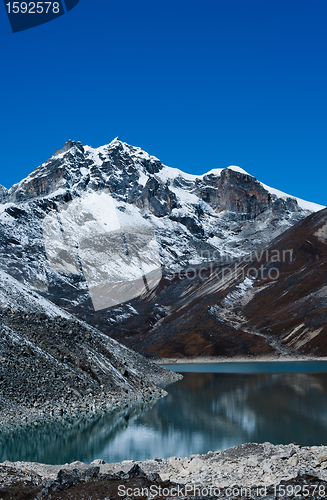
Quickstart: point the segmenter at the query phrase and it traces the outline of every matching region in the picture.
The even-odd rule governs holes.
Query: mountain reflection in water
[[[169,396],[149,405],[144,404],[126,408],[87,420],[81,417],[68,423],[63,420],[49,421],[45,424],[0,433],[0,461],[9,460],[37,461],[47,463],[64,463],[78,460],[89,462],[100,457],[108,463],[128,459],[142,460],[156,457],[183,456],[222,449],[246,442],[296,443],[303,445],[314,445],[327,444],[327,373],[185,373],[183,380],[168,386]]]

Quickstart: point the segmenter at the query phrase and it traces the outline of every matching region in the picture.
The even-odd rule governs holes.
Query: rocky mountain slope
[[[71,141],[25,179],[8,190],[0,188],[0,268],[6,275],[6,280],[15,279],[36,298],[47,300],[85,321],[105,333],[144,353],[166,355],[179,352],[185,355],[210,354],[229,355],[241,352],[274,352],[274,347],[263,337],[233,320],[218,319],[214,312],[220,303],[216,294],[222,299],[239,284],[231,279],[222,291],[217,284],[213,285],[212,268],[220,269],[262,247],[322,207],[287,195],[264,185],[238,167],[213,170],[204,175],[196,176],[165,166],[156,158],[135,147],[129,146],[117,138],[109,144],[96,149]],[[189,270],[200,269],[208,278],[204,284],[195,274],[195,280],[189,280]],[[6,296],[2,299],[5,308],[16,310],[17,298]],[[219,336],[215,335],[219,321]],[[242,287],[250,286],[246,280]],[[166,342],[173,334],[174,340]],[[206,311],[205,320],[201,309]]]
[[[21,284],[1,270],[0,275],[0,398],[1,402],[0,423],[18,421],[24,418],[28,419],[51,414],[59,415],[80,410],[87,412],[142,398],[160,397],[165,393],[154,384],[164,385],[176,379],[171,373],[148,361],[53,304],[39,295],[27,286]]]

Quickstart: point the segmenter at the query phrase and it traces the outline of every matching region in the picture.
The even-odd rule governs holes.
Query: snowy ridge
[[[163,168],[156,176],[164,182],[171,181],[177,178],[181,178],[187,182],[193,182],[198,179],[202,179],[210,175],[213,175],[219,178],[224,168],[213,169],[203,174],[197,175],[186,173],[176,168],[165,166]],[[326,208],[325,206],[312,202],[307,201],[292,195],[287,194],[277,189],[271,187],[259,181],[262,186],[271,194],[279,198],[286,200],[287,198],[291,198],[297,201],[300,208],[309,212],[316,212]],[[175,191],[184,201],[196,202],[195,198],[187,194],[181,194],[188,191],[185,187],[181,186],[180,189]],[[239,166],[231,165],[225,168],[255,178]]]
[[[281,191],[274,188],[272,188],[262,183],[261,184],[267,191],[273,195],[277,196],[279,198],[284,199],[291,198],[295,198],[300,208],[307,211],[311,213],[319,211],[327,207],[315,203],[306,201],[300,198],[289,195]]]
[[[16,311],[34,313],[44,313],[53,318],[60,316],[60,317],[68,319],[73,319],[73,316],[60,308],[31,289],[28,285],[24,285],[2,270],[0,270],[0,306],[3,308],[9,308]]]
[[[53,160],[57,161],[64,160],[64,169],[69,171],[70,186],[79,184],[86,179],[99,174],[98,169],[102,169],[101,175],[107,182],[113,175],[118,179],[123,174],[117,169],[109,174],[102,170],[104,163],[110,160],[110,154],[115,148],[119,147],[123,153],[130,157],[137,170],[139,184],[144,187],[149,179],[153,176],[163,183],[173,184],[175,180],[179,179],[185,182],[175,192],[181,196],[182,200],[191,203],[198,201],[190,192],[190,185],[209,176],[220,177],[224,168],[217,168],[200,175],[190,174],[178,169],[161,164],[159,159],[145,152],[141,148],[131,146],[116,138],[105,146],[94,148],[69,141],[61,151],[56,152],[54,156],[45,162],[20,182],[14,185],[8,190],[4,188],[4,197],[7,193],[9,198],[15,198],[20,193],[25,191],[28,184],[36,179],[46,179],[49,174],[49,165]],[[266,185],[259,181],[262,186],[271,194],[283,199],[291,198],[297,200],[299,207],[306,211],[315,212],[325,208],[324,206],[298,198]],[[63,194],[68,184],[66,178],[60,178],[55,185],[56,190],[50,190],[49,196],[57,196]],[[150,174],[144,167],[144,161],[160,164],[160,171]],[[237,165],[229,165],[227,169],[253,177],[252,175]],[[75,158],[81,155],[82,150],[88,160],[87,164],[83,166],[76,164]]]

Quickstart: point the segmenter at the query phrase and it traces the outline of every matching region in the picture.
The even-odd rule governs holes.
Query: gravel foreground
[[[259,499],[270,500],[279,498],[302,499],[306,498],[319,499],[327,497],[327,446],[301,447],[294,444],[280,445],[247,443],[223,451],[209,452],[203,455],[192,455],[186,458],[171,457],[166,459],[157,458],[141,462],[129,461],[107,465],[100,458],[88,465],[78,462],[62,465],[50,465],[22,462],[5,462],[0,465],[0,500],[24,499],[28,500],[53,499],[90,500],[168,498],[212,499],[216,498],[235,499]]]

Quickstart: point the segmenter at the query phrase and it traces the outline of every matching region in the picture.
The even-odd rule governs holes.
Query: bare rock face
[[[110,157],[111,161],[109,163],[110,166],[117,168],[121,171],[125,171],[134,166],[134,162],[131,153],[132,148],[128,149],[125,148],[123,143],[117,139],[111,143],[110,153]],[[145,155],[141,162],[142,165],[149,174],[153,174],[157,173],[161,170],[162,166],[161,162],[157,159],[153,157],[146,157]]]
[[[5,203],[7,198],[8,192],[8,191],[4,186],[0,185],[0,203]]]
[[[84,149],[80,141],[76,142],[71,140],[69,140],[64,146],[61,150],[56,150],[54,154],[54,156],[57,156],[68,151],[73,147],[75,146],[83,153],[84,153]]]
[[[286,198],[286,200],[282,199],[277,199],[273,202],[272,207],[272,212],[273,216],[277,218],[281,216],[285,211],[289,211],[294,213],[300,211],[300,207],[298,205],[297,201],[293,198],[288,197],[290,198]]]
[[[254,177],[237,172],[230,169],[226,169],[222,171],[218,184],[219,202],[220,210],[228,210],[242,215],[246,219],[254,219],[271,205],[271,196]]]
[[[137,207],[142,209],[148,207],[151,212],[155,215],[159,217],[170,214],[173,208],[177,208],[178,204],[175,194],[169,190],[168,186],[160,184],[154,177],[150,177],[146,184],[142,190],[140,195],[135,200],[131,200]]]
[[[200,198],[211,206],[216,210],[219,210],[221,205],[220,196],[218,189],[220,178],[213,174],[209,174],[200,179],[200,178],[195,180],[195,186]]]
[[[213,174],[206,175],[201,179],[195,181],[196,188],[202,200],[211,205],[217,212],[228,211],[233,213],[241,219],[248,220],[253,220],[260,214],[272,206],[273,202],[272,197],[270,194],[255,177],[230,169],[223,169],[219,177]],[[287,206],[287,210],[294,211],[291,206]],[[286,206],[282,204],[283,211],[286,211]]]
[[[286,213],[299,213],[301,210],[296,199],[290,197],[285,199],[279,198],[275,195],[271,195],[255,177],[227,168],[223,169],[219,177],[214,174],[209,174],[200,179],[195,179],[195,185],[197,193],[202,200],[207,203],[218,213],[226,211],[230,213],[230,220],[254,220],[262,214],[265,219],[270,215],[275,219],[279,219],[284,217]]]
[[[63,148],[52,157],[39,167],[25,179],[19,183],[12,186],[8,192],[8,201],[18,203],[31,200],[40,197],[46,197],[60,189],[67,190],[76,183],[77,186],[82,177],[81,169],[88,167],[80,145],[72,141],[68,141]]]

